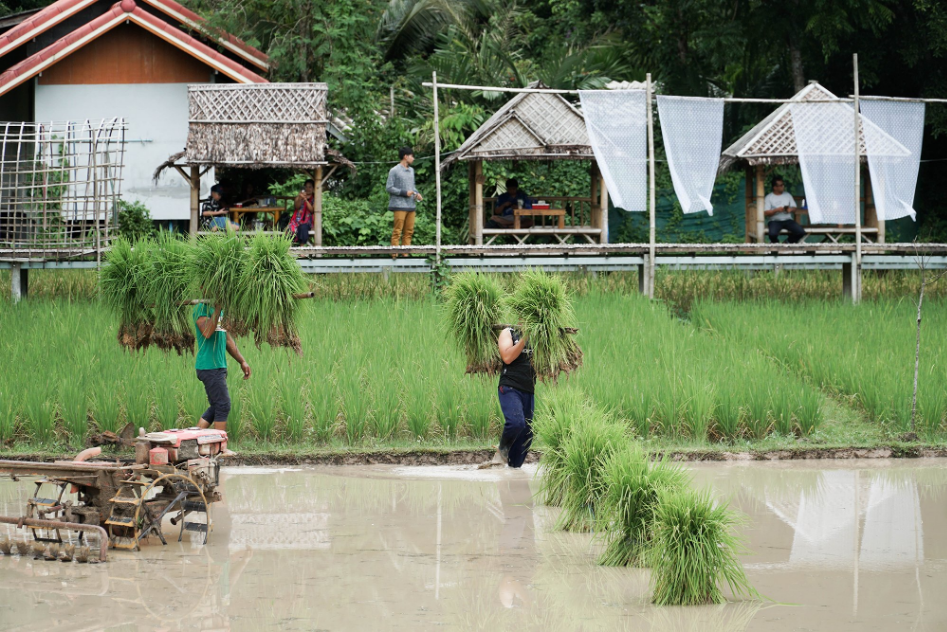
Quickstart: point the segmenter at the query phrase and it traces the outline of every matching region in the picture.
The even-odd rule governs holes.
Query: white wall
[[[171,155],[183,150],[186,142],[188,117],[187,84],[48,85],[35,84],[35,118],[36,122],[53,121],[100,120],[104,118],[124,117],[128,124],[126,152],[122,188],[122,198],[144,202],[154,220],[189,219],[190,190],[186,181],[173,169],[166,170],[156,186],[152,179],[153,171]],[[208,194],[214,175],[212,170],[202,178],[202,198]]]

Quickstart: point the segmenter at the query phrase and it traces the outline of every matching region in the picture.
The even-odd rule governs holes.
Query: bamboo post
[[[191,169],[191,174],[189,179],[190,189],[190,213],[189,234],[195,237],[198,230],[200,197],[200,175],[198,166],[192,164]]]
[[[476,198],[475,182],[476,178],[475,162],[468,162],[468,244],[476,245],[476,223],[477,219]]]
[[[648,297],[654,299],[656,240],[656,206],[655,173],[654,141],[652,103],[652,87],[651,74],[647,72],[646,79],[647,136],[648,140],[649,182],[649,254],[646,287]]]
[[[483,169],[482,161],[478,160],[474,162],[475,178],[474,190],[475,200],[475,210],[474,241],[475,245],[483,245],[484,206],[483,186],[484,182]]]
[[[745,171],[745,242],[750,243],[754,228],[755,220],[754,222],[752,210],[754,206],[753,170],[748,164]]]
[[[763,165],[757,165],[755,174],[756,196],[756,239],[757,243],[762,244],[764,240],[765,230],[764,202],[765,194],[765,185]]]
[[[854,303],[860,302],[861,294],[862,237],[861,228],[861,194],[860,177],[861,173],[859,139],[859,89],[858,66],[858,57],[856,52],[853,56],[854,95],[853,109],[854,113],[855,175],[854,187],[855,191],[854,202],[855,210],[856,246],[853,276],[852,298]]]
[[[438,92],[437,85],[436,70],[432,75],[434,110],[435,164],[436,198],[436,238],[435,261],[439,266],[441,259],[441,214],[442,210],[441,205],[440,148],[439,127]]]
[[[15,304],[28,295],[28,269],[24,267],[22,263],[12,263],[10,268],[11,276],[11,300]]]
[[[323,171],[322,166],[317,166],[314,173],[314,183],[315,181],[313,216],[313,227],[314,245],[320,248],[323,244],[322,233],[322,223],[323,193],[322,189],[323,181]]]

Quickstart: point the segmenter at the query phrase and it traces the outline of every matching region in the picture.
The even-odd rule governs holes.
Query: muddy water
[[[697,484],[711,488],[747,515],[748,554],[743,560],[752,584],[777,603],[738,603],[696,608],[655,608],[649,605],[647,570],[599,568],[594,563],[597,548],[590,536],[553,531],[554,511],[532,504],[533,471],[476,472],[464,467],[366,467],[307,469],[233,468],[225,472],[225,502],[214,507],[215,528],[208,546],[172,541],[164,548],[155,540],[138,553],[112,551],[109,564],[92,566],[9,557],[0,559],[0,630],[385,630],[472,629],[495,630],[945,630],[947,624],[947,461],[908,461],[715,464],[691,466]],[[0,481],[0,515],[17,514],[32,486]]]

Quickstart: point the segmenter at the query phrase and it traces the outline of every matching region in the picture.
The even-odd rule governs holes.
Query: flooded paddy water
[[[748,630],[945,630],[947,624],[947,460],[828,461],[688,465],[697,485],[709,487],[747,516],[748,555],[742,558],[751,583],[773,602],[747,602],[688,608],[650,606],[647,569],[597,567],[597,547],[590,535],[554,531],[555,510],[533,504],[535,469],[479,472],[468,466],[410,467],[228,468],[222,476],[225,502],[213,506],[214,529],[207,547],[170,538],[168,547],[153,540],[139,552],[111,551],[108,564],[84,565],[9,557],[0,558],[0,630],[414,630],[430,629],[715,631]],[[0,481],[0,515],[20,515],[33,484]]]

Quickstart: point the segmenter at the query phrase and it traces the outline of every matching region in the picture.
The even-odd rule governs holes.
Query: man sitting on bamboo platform
[[[227,217],[228,211],[222,200],[223,188],[221,184],[215,184],[211,189],[211,197],[203,206],[201,214],[209,230],[215,231],[220,230],[226,230],[228,227],[234,230],[239,230],[239,225],[230,221]]]
[[[535,402],[534,395],[536,380],[536,374],[532,364],[532,350],[526,343],[526,339],[511,328],[506,328],[498,336],[498,345],[502,366],[498,389],[499,401],[505,422],[496,454],[493,459],[480,465],[479,469],[508,465],[514,468],[520,468],[525,461],[533,438],[532,423]]]
[[[314,219],[315,183],[314,179],[307,179],[304,184],[304,188],[294,200],[294,212],[287,227],[288,232],[294,236],[294,245],[306,245],[309,241]]]
[[[240,364],[245,380],[251,376],[251,368],[238,349],[232,336],[220,326],[222,311],[219,307],[201,303],[194,307],[193,316],[196,329],[197,348],[195,367],[198,379],[203,383],[209,404],[208,409],[202,414],[198,424],[199,428],[207,428],[213,423],[215,429],[225,431],[227,421],[231,407],[231,401],[227,384],[227,363],[226,354],[228,353]]]
[[[768,229],[769,238],[771,243],[777,243],[781,230],[785,229],[789,232],[788,243],[798,243],[807,234],[802,226],[795,221],[790,209],[797,207],[792,195],[785,191],[785,183],[781,176],[774,176],[772,183],[773,191],[764,197],[764,217],[769,218]]]
[[[506,181],[506,191],[497,198],[494,216],[489,219],[486,225],[487,228],[509,228],[514,226],[514,209],[532,209],[532,200],[518,188],[518,182],[515,178],[511,178]],[[533,220],[529,217],[521,219],[521,227],[526,228],[532,226]]]
[[[394,221],[391,246],[410,246],[414,230],[416,211],[416,203],[423,200],[415,185],[415,173],[411,165],[414,160],[413,150],[409,147],[401,147],[399,151],[399,163],[390,170],[386,184],[386,190],[390,196],[388,209],[394,212]],[[398,257],[393,254],[392,258]]]

